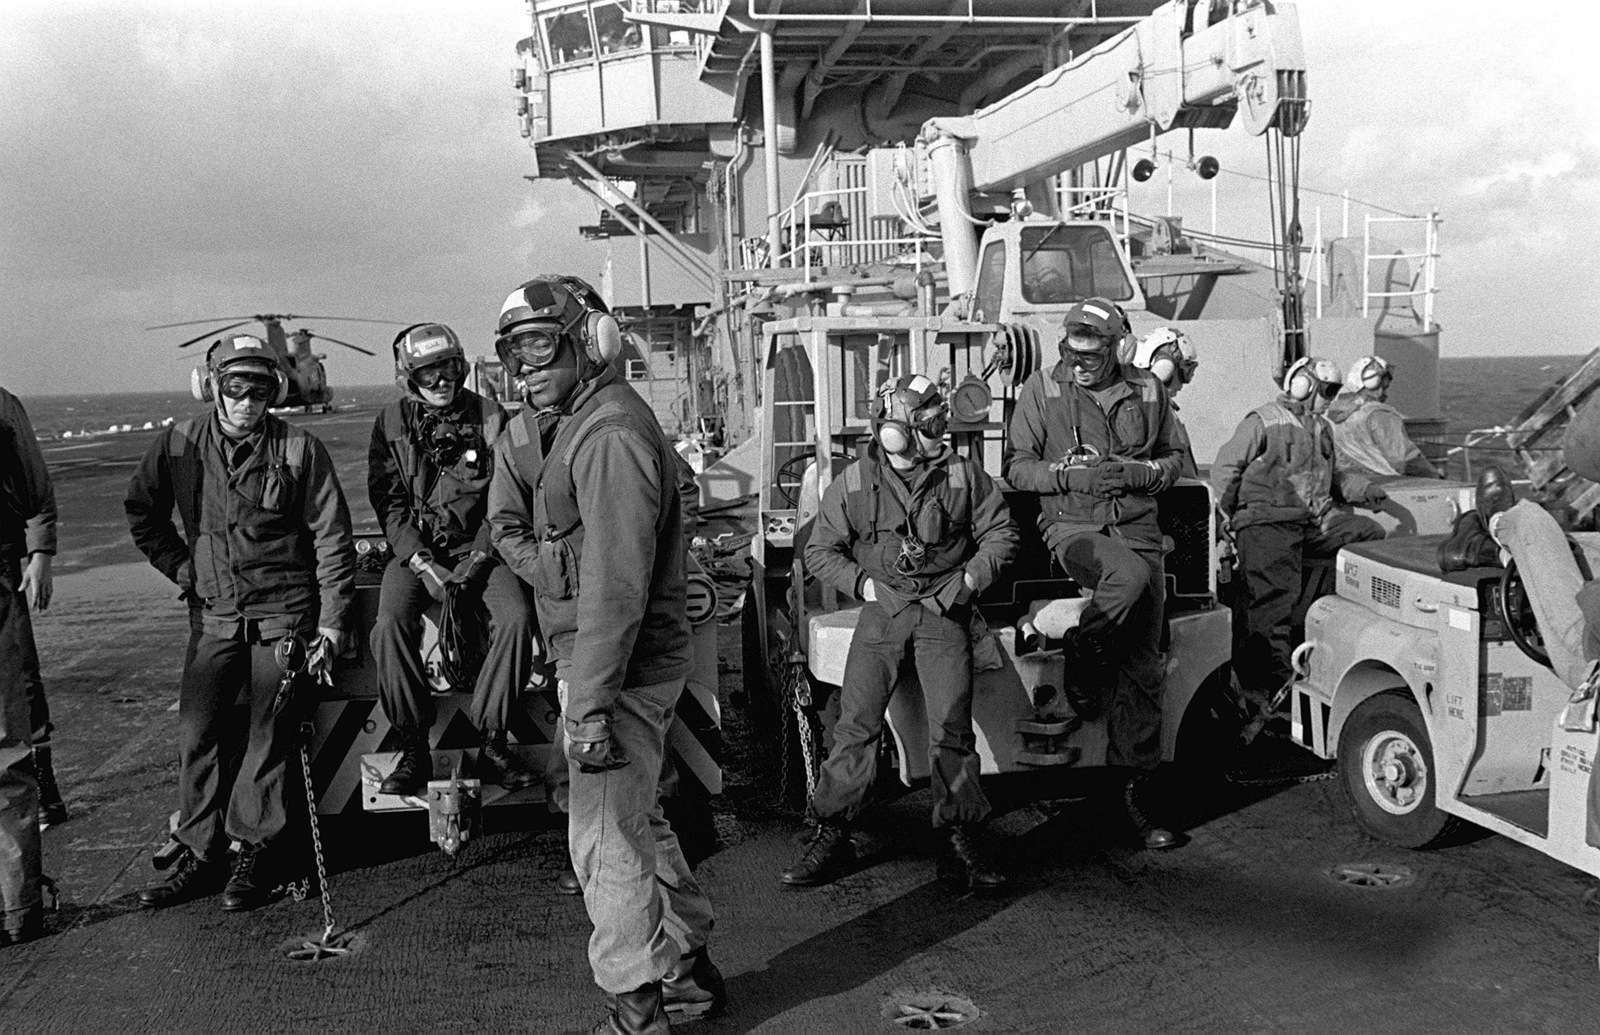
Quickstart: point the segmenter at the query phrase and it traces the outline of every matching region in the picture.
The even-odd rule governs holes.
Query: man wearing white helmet
[[[371,644],[383,708],[398,736],[402,755],[379,789],[385,794],[420,795],[434,774],[428,737],[436,715],[421,652],[422,617],[431,602],[451,598],[453,616],[472,615],[480,603],[488,626],[488,647],[474,680],[471,719],[483,738],[479,756],[486,777],[513,791],[528,787],[538,780],[508,748],[507,727],[515,695],[527,684],[532,666],[533,618],[521,581],[494,556],[487,519],[487,493],[493,466],[491,449],[506,421],[505,410],[465,387],[466,355],[455,333],[443,324],[425,323],[406,328],[394,340],[395,377],[405,395],[383,409],[374,423],[369,450],[368,495],[395,554],[385,570]]]
[[[1234,661],[1245,693],[1259,703],[1270,702],[1290,678],[1291,627],[1294,608],[1301,595],[1304,559],[1334,556],[1343,545],[1384,537],[1378,523],[1339,508],[1344,503],[1377,507],[1388,496],[1363,476],[1336,470],[1331,432],[1321,414],[1340,389],[1340,371],[1331,360],[1308,356],[1293,363],[1283,376],[1279,398],[1248,413],[1219,453],[1211,469],[1211,480],[1225,525],[1235,541],[1241,577],[1239,606],[1245,620],[1235,623]]]
[[[1411,475],[1425,477],[1440,477],[1439,473],[1406,434],[1403,415],[1386,401],[1394,375],[1394,368],[1378,355],[1361,357],[1352,365],[1340,394],[1329,406],[1326,415],[1331,428],[1339,466],[1365,474],[1379,476]]]
[[[533,588],[539,626],[556,664],[562,701],[563,748],[569,763],[569,849],[594,929],[588,949],[592,972],[610,1002],[597,1032],[664,1032],[670,1015],[683,1018],[719,1011],[725,998],[722,978],[706,951],[714,912],[685,861],[676,835],[663,813],[657,787],[666,763],[666,736],[689,671],[690,631],[686,613],[686,567],[676,455],[651,410],[613,365],[622,345],[618,325],[592,287],[575,277],[544,275],[512,291],[500,312],[496,350],[507,372],[520,381],[526,403],[497,442],[489,511],[493,542],[508,565]]]
[[[1152,331],[1140,340],[1135,353],[1134,366],[1151,372],[1166,386],[1171,405],[1174,433],[1183,454],[1183,465],[1179,473],[1184,477],[1199,478],[1198,468],[1189,435],[1180,417],[1176,397],[1185,385],[1193,380],[1198,368],[1197,352],[1188,335],[1175,327],[1161,327]]]
[[[965,890],[991,891],[1005,882],[980,855],[977,835],[990,809],[979,782],[979,762],[972,722],[972,657],[969,636],[973,601],[1015,557],[1019,535],[999,489],[978,464],[957,454],[944,440],[949,412],[936,384],[921,374],[887,381],[868,451],[829,484],[804,553],[806,566],[817,578],[865,602],[848,651],[832,744],[808,808],[817,828],[801,857],[781,878],[790,885],[817,885],[836,879],[854,856],[848,828],[862,807],[875,774],[886,711],[908,653],[915,664],[929,716],[933,825],[941,836],[938,872]]]
[[[212,414],[179,422],[156,437],[130,484],[125,506],[135,544],[179,588],[190,609],[191,632],[180,694],[179,823],[174,835],[186,850],[168,878],[138,895],[146,907],[165,907],[223,890],[224,910],[248,911],[273,900],[295,873],[286,852],[304,843],[286,834],[291,749],[299,718],[294,709],[274,707],[283,671],[275,653],[292,638],[309,645],[310,656],[327,665],[346,645],[354,587],[355,558],[349,512],[330,457],[320,440],[267,412],[287,392],[287,379],[271,349],[260,338],[240,334],[217,341],[208,352],[205,390],[216,401]],[[245,730],[236,729],[235,701],[249,704]],[[229,874],[226,852],[234,839],[242,846]],[[243,739],[242,759],[225,749]]]

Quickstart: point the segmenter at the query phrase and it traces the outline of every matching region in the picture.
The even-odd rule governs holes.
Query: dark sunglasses
[[[244,375],[225,375],[220,382],[220,391],[225,398],[236,401],[247,399],[262,402],[271,401],[277,394],[277,382]]]
[[[526,371],[538,370],[550,366],[559,355],[563,337],[559,332],[543,331],[524,331],[502,339],[496,347],[507,370],[514,376]]]
[[[464,367],[459,359],[450,359],[442,362],[420,368],[412,372],[411,379],[419,387],[426,389],[433,389],[446,380],[458,384],[464,380]]]

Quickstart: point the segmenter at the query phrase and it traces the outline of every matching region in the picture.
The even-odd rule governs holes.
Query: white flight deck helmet
[[[1174,376],[1181,375],[1183,384],[1191,381],[1198,366],[1197,351],[1187,334],[1175,327],[1160,327],[1146,334],[1138,343],[1133,362],[1136,367],[1149,370],[1166,384],[1171,385]]]
[[[1345,389],[1353,393],[1364,390],[1380,391],[1392,382],[1394,374],[1391,365],[1379,356],[1371,355],[1358,359],[1352,366],[1345,380]]]
[[[1344,379],[1334,361],[1320,357],[1304,357],[1291,365],[1284,375],[1281,386],[1283,393],[1293,401],[1302,402],[1317,394],[1330,395],[1337,392]]]

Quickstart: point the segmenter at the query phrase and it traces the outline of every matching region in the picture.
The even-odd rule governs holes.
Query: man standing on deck
[[[1361,357],[1352,365],[1339,396],[1328,406],[1326,416],[1331,430],[1339,467],[1367,475],[1439,477],[1440,473],[1406,434],[1403,415],[1386,401],[1394,375],[1391,365],[1377,355]]]
[[[1192,381],[1198,369],[1198,354],[1187,333],[1174,327],[1161,327],[1147,334],[1138,344],[1133,364],[1155,375],[1167,389],[1173,415],[1174,432],[1183,458],[1179,476],[1198,479],[1199,472],[1189,435],[1180,417],[1176,397],[1185,385]]]
[[[346,645],[354,587],[355,559],[348,508],[328,453],[316,438],[266,412],[286,394],[286,377],[263,340],[239,334],[215,342],[206,356],[214,413],[180,422],[157,437],[131,481],[125,507],[135,543],[156,568],[175,583],[189,606],[191,631],[180,693],[179,825],[174,835],[186,850],[168,878],[140,892],[141,903],[157,909],[222,891],[225,911],[244,911],[268,904],[294,875],[287,853],[296,840],[285,836],[290,758],[299,720],[293,707],[273,709],[282,674],[275,650],[290,636],[308,643],[310,656],[330,662]],[[247,729],[238,730],[234,703],[241,698],[248,705]],[[231,839],[241,843],[229,875],[227,853]],[[244,740],[242,758],[233,759],[227,745]]]
[[[1040,528],[1058,563],[1092,598],[1067,643],[1067,671],[1077,673],[1081,698],[1091,715],[1099,710],[1097,692],[1109,695],[1107,764],[1130,773],[1122,798],[1138,840],[1148,850],[1177,847],[1177,837],[1148,820],[1142,800],[1147,776],[1161,763],[1161,704],[1165,668],[1160,649],[1165,592],[1162,544],[1154,494],[1173,485],[1183,460],[1166,391],[1151,373],[1117,362],[1117,346],[1127,332],[1126,318],[1112,301],[1094,297],[1077,303],[1064,319],[1062,360],[1052,369],[1034,372],[1019,392],[1009,429],[1004,472],[1012,487],[1041,494]]]
[[[521,790],[538,781],[507,746],[507,724],[514,697],[529,683],[535,626],[521,581],[494,557],[487,517],[487,493],[493,466],[491,449],[506,421],[503,408],[464,387],[467,360],[457,335],[445,325],[426,323],[404,329],[393,342],[396,378],[405,396],[382,409],[374,424],[369,451],[368,495],[394,553],[384,573],[371,643],[382,707],[401,740],[401,756],[379,788],[385,794],[418,795],[433,776],[428,736],[436,715],[421,650],[422,618],[431,601],[443,603],[448,593],[463,607],[475,597],[487,613],[489,644],[473,688],[472,721],[483,737],[480,758],[491,777],[508,790]]]
[[[500,312],[496,350],[507,372],[521,381],[527,403],[498,441],[489,510],[494,544],[508,565],[533,587],[540,628],[556,662],[563,707],[562,740],[569,764],[569,846],[594,928],[588,952],[596,982],[608,995],[609,1010],[594,1032],[664,1032],[671,1016],[689,1017],[720,1010],[724,996],[722,977],[706,953],[713,911],[692,875],[658,797],[666,734],[689,670],[690,632],[685,610],[686,577],[676,459],[650,408],[610,365],[621,349],[620,329],[593,288],[575,277],[544,276],[513,290]]]
[[[13,394],[0,388],[0,947],[37,938],[43,931],[39,807],[39,790],[32,747],[29,663],[36,679],[38,665],[29,608],[47,609],[52,591],[51,562],[56,546],[56,507],[50,476],[25,409]]]

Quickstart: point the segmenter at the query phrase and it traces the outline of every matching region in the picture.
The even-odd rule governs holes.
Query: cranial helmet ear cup
[[[1173,360],[1165,356],[1161,356],[1151,361],[1150,372],[1165,383],[1170,381],[1176,372],[1177,367]]]
[[[907,452],[911,446],[910,431],[902,422],[886,420],[880,422],[877,434],[880,446],[888,453],[897,455]]]
[[[596,364],[609,365],[622,353],[622,338],[619,325],[615,318],[608,313],[591,311],[586,320],[586,351],[589,359]]]

